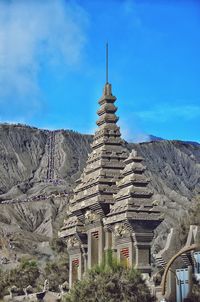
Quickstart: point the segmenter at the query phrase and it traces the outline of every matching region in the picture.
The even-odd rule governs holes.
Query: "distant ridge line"
[[[47,132],[56,132],[65,131],[71,133],[88,136],[93,136],[93,134],[83,133],[80,132],[72,129],[63,129],[65,128],[59,129],[52,129],[40,128],[35,126],[27,125],[29,124],[18,123],[14,123],[0,122],[0,127],[3,126],[24,127],[28,128],[42,131]],[[147,140],[142,140],[139,142],[136,143],[143,143],[165,141],[177,141],[185,143],[192,144],[198,146],[200,145],[200,142],[194,141],[175,139],[167,139],[159,137],[152,135],[148,135],[149,139]],[[136,142],[132,142],[130,143],[134,143]]]

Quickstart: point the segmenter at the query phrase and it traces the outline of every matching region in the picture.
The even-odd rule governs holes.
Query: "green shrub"
[[[63,240],[57,237],[55,237],[51,240],[50,245],[51,247],[54,252],[58,254],[63,253],[67,254],[67,247]]]
[[[40,274],[36,261],[32,260],[27,260],[23,259],[19,266],[16,268],[9,271],[0,272],[0,297],[8,293],[8,289],[12,286],[14,285],[18,288],[19,288],[22,294],[23,294],[23,288],[27,287],[28,285],[32,285],[32,287],[36,287],[36,282]]]
[[[139,272],[134,269],[127,269],[123,267],[115,262],[111,263],[113,264],[99,266],[89,271],[83,280],[76,282],[74,286],[66,296],[65,295],[64,301],[67,302],[119,302],[125,301],[138,302],[152,302],[156,300],[152,297],[148,288],[141,276]]]
[[[59,291],[59,285],[63,284],[69,277],[69,273],[68,256],[66,255],[61,255],[60,257],[53,261],[51,261],[47,262],[43,272],[42,283],[43,283],[45,279],[48,279],[50,288],[50,290],[57,291]]]

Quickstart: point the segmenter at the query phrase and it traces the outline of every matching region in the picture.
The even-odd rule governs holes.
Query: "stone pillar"
[[[92,252],[91,248],[92,244],[91,231],[89,230],[87,234],[88,236],[88,258],[87,265],[88,269],[91,269],[92,263]]]
[[[116,243],[116,239],[114,234],[112,231],[112,249],[113,257],[116,258],[117,258],[117,252]]]
[[[191,266],[188,267],[188,271],[189,279],[188,277],[189,291],[189,297],[192,293],[193,279],[193,267]]]
[[[112,234],[111,230],[107,229],[109,228],[104,228],[105,234],[105,245],[104,249],[105,261],[107,265],[109,260],[108,258],[109,256],[108,254],[109,252],[112,253],[111,257],[112,256],[113,257],[112,245],[113,240],[112,238]]]
[[[69,257],[69,287],[71,288],[75,281],[76,282],[77,280],[81,280],[83,271],[83,261],[81,253],[77,253],[79,254],[70,254]]]
[[[91,269],[93,266],[98,265],[99,261],[99,228],[95,228],[88,231],[88,269]]]
[[[99,251],[98,249],[99,255],[98,263],[100,266],[102,262],[103,262],[105,254],[104,255],[105,239],[105,232],[103,227],[101,227],[103,226],[99,227]]]
[[[104,230],[102,226],[88,230],[88,269],[91,269],[93,266],[101,264],[104,258],[104,244],[105,240],[104,235]]]
[[[137,233],[135,234],[134,235],[134,241],[136,256],[135,262],[136,260],[135,266],[141,273],[146,274],[151,274],[151,244],[153,237],[153,233]]]
[[[150,267],[151,262],[150,259],[150,245],[145,244],[145,245],[136,243],[138,244],[134,247],[136,247],[136,262],[135,264],[137,269],[141,270],[142,272],[144,269],[144,273],[147,272],[148,274]]]
[[[87,259],[88,255],[85,251],[83,254],[83,264],[84,262],[83,269],[83,277],[87,271],[88,265],[87,261],[88,262],[87,260],[89,259]]]
[[[105,251],[113,249],[112,248],[112,244],[113,240],[112,237],[112,233],[109,229],[105,228]]]
[[[117,245],[117,258],[120,263],[125,266],[130,268],[134,266],[133,257],[133,245],[132,241],[126,243]]]

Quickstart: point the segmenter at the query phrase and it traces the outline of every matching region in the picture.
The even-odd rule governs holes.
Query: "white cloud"
[[[180,105],[166,104],[161,105],[163,106],[158,106],[150,110],[141,111],[135,112],[135,115],[144,120],[151,121],[165,122],[176,118],[182,118],[186,120],[189,120],[200,117],[200,106],[196,105]]]
[[[130,122],[120,119],[119,122],[119,124],[121,132],[122,138],[129,142],[136,143],[142,142],[146,142],[150,140],[150,136],[139,129],[136,125],[133,120]]]
[[[0,3],[0,104],[17,99],[17,101],[26,103],[30,110],[36,110],[40,105],[39,98],[41,98],[41,93],[39,83],[39,73],[43,64],[66,64],[66,67],[72,68],[78,65],[81,60],[81,56],[86,40],[86,32],[88,17],[84,10],[79,6],[63,0],[19,0],[5,1],[1,0]],[[30,105],[30,99],[32,100]]]

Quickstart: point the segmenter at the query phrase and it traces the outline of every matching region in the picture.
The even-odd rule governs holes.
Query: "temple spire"
[[[108,41],[106,44],[106,84],[108,84]]]
[[[103,92],[103,96],[112,96],[112,87],[110,83],[109,85],[108,78],[109,72],[108,68],[109,70],[108,65],[108,41],[106,44],[106,82],[104,86]]]

